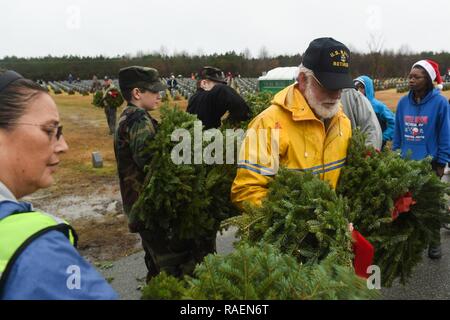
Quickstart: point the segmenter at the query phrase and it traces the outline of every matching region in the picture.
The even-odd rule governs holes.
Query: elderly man
[[[349,71],[350,50],[343,44],[331,38],[320,38],[311,42],[304,55],[296,83],[284,89],[275,96],[270,107],[257,116],[250,124],[241,151],[238,167],[238,171],[231,190],[232,201],[240,207],[247,201],[259,205],[267,192],[267,187],[270,177],[276,174],[278,163],[290,169],[310,172],[329,182],[332,187],[336,187],[340,172],[346,161],[347,149],[351,135],[351,126],[350,121],[341,109],[340,100],[342,89],[354,87]]]

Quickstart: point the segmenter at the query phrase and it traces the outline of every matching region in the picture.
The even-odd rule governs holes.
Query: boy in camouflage
[[[152,156],[149,152],[147,147],[154,137],[157,129],[157,123],[147,112],[156,109],[161,99],[160,92],[166,89],[159,79],[158,70],[151,68],[134,66],[119,70],[119,83],[122,95],[128,104],[119,119],[114,139],[114,146],[118,169],[124,212],[129,218],[129,228],[131,232],[140,234],[145,252],[145,262],[148,270],[147,281],[161,271],[179,277],[193,271],[196,262],[191,256],[191,244],[185,241],[180,241],[176,239],[170,239],[162,232],[157,234],[149,232],[142,221],[131,221],[129,216],[132,206],[137,200],[145,178],[144,166],[150,163]]]

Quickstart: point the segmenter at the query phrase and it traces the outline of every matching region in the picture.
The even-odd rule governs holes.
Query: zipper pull
[[[307,158],[308,156],[308,154],[305,150],[304,157]]]

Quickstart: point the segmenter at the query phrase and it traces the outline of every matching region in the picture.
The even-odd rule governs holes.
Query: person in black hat
[[[203,123],[206,129],[221,127],[221,120],[227,111],[229,112],[229,118],[232,123],[247,120],[250,116],[250,109],[242,97],[232,88],[226,85],[226,80],[221,70],[215,67],[205,66],[198,75],[199,81],[199,89],[189,100],[187,110],[189,113],[196,114]]]
[[[349,72],[350,62],[350,52],[345,45],[331,38],[320,38],[312,41],[303,56],[303,61],[299,68],[298,81],[276,94],[270,107],[256,117],[248,126],[248,133],[244,140],[238,164],[237,175],[232,186],[231,197],[233,202],[242,208],[246,201],[259,206],[267,193],[270,177],[277,174],[279,164],[291,169],[312,172],[335,188],[340,174],[340,170],[344,166],[351,132],[351,123],[341,109],[340,100],[342,88],[353,88],[353,82]],[[260,129],[271,132],[278,129],[278,139],[275,144],[269,139],[262,140],[261,136],[266,137],[266,134],[260,135]],[[277,137],[273,132],[272,137]],[[279,148],[274,150],[273,146]]]
[[[124,209],[125,213],[129,214],[132,206],[139,195],[133,185],[135,183],[142,185],[144,174],[143,168],[151,160],[151,154],[146,153],[145,148],[148,142],[152,140],[157,128],[157,123],[148,112],[149,111],[156,109],[161,99],[160,92],[166,88],[159,79],[159,75],[157,69],[135,66],[121,69],[119,73],[119,84],[123,98],[129,103],[120,116],[114,139],[115,155],[117,160],[119,177]],[[130,177],[135,177],[136,181],[130,181]],[[131,227],[132,231],[135,229]]]

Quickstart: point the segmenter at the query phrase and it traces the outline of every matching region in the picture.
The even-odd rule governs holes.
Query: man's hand
[[[443,174],[444,176],[445,167],[439,166],[440,165],[436,166],[436,173],[439,178],[442,178]]]
[[[348,227],[350,232],[353,232],[354,229],[353,224],[354,223],[349,223]]]

